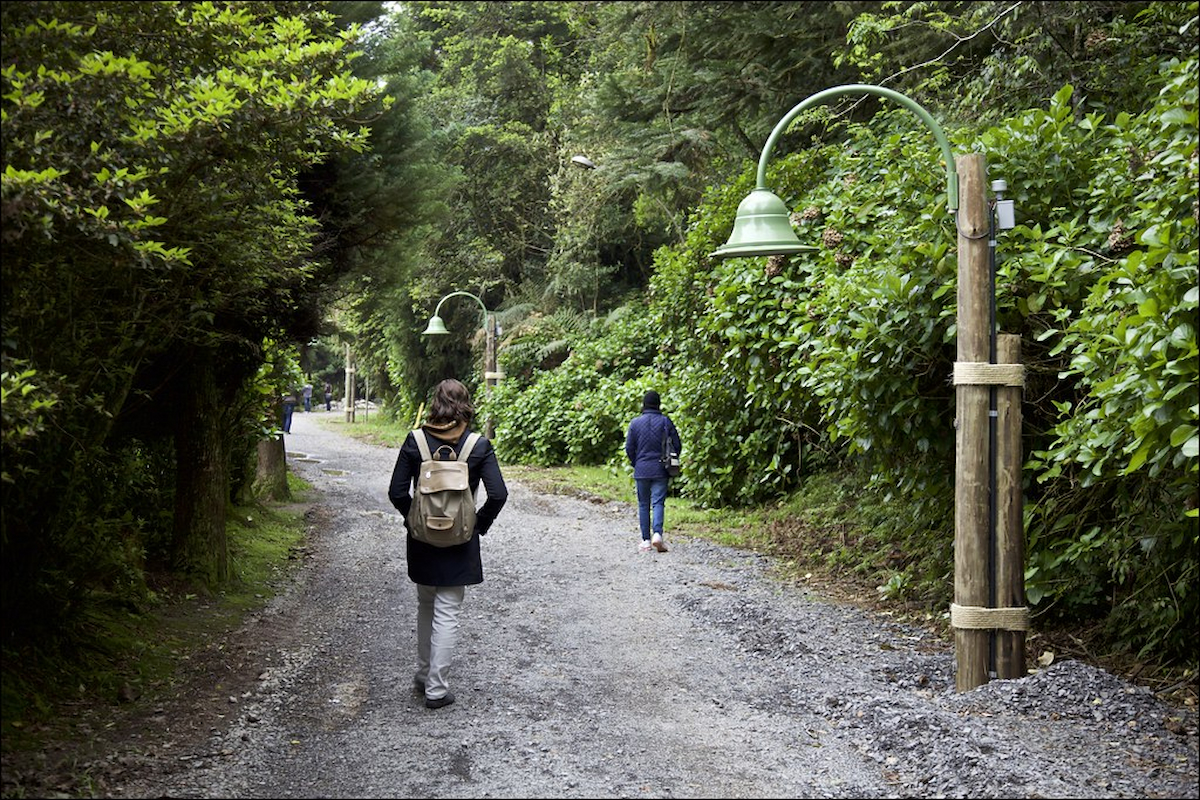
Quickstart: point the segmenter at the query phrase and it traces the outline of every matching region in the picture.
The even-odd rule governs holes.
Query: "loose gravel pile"
[[[483,543],[485,583],[468,589],[453,680],[456,704],[430,711],[413,692],[415,593],[405,574],[403,529],[385,494],[396,452],[352,441],[311,414],[298,414],[287,442],[291,465],[318,489],[307,562],[293,586],[222,647],[233,667],[209,703],[194,702],[184,717],[169,707],[97,761],[109,764],[103,794],[112,797],[813,797],[846,798],[922,797],[1195,798],[1200,794],[1195,710],[1166,706],[1147,691],[1080,662],[1062,661],[1020,680],[996,680],[968,693],[955,691],[953,650],[929,631],[824,600],[804,587],[776,582],[765,557],[668,534],[669,553],[638,554],[635,510],[622,504],[540,494],[510,481],[511,500]]]

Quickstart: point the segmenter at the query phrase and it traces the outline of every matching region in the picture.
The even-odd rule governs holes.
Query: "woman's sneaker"
[[[651,544],[651,542],[646,540],[642,540],[639,546],[639,553],[646,553],[650,552],[654,549]]]
[[[425,703],[426,708],[431,709],[438,709],[455,703],[455,695],[451,692],[447,692],[444,696],[437,698],[426,698]]]
[[[662,534],[657,533],[653,535],[651,542],[653,548],[660,552],[667,552],[667,548],[664,543]]]

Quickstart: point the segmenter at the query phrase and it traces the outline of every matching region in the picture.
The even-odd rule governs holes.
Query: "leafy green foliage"
[[[862,551],[878,553],[884,591],[944,601],[951,563],[954,445],[955,232],[929,137],[905,113],[885,112],[867,124],[837,127],[838,143],[786,156],[772,165],[769,183],[796,208],[793,223],[813,252],[783,259],[709,259],[706,254],[724,239],[752,176],[713,190],[696,212],[685,247],[660,249],[648,296],[658,352],[649,370],[612,386],[581,364],[603,341],[578,342],[567,361],[503,398],[513,410],[504,456],[541,463],[586,463],[596,456],[569,443],[609,419],[593,398],[598,388],[629,403],[652,374],[684,433],[685,495],[704,505],[754,504],[794,492],[815,469],[854,463],[881,501],[880,540],[862,537]],[[1115,637],[1181,657],[1188,651],[1183,621],[1195,612],[1196,540],[1196,61],[1164,63],[1159,100],[1138,114],[1075,116],[1071,87],[1061,90],[1046,109],[1027,110],[977,135],[966,129],[950,132],[960,150],[984,149],[992,172],[1007,178],[1021,223],[1001,237],[996,302],[1001,330],[1021,334],[1031,378],[1026,391],[1028,590],[1037,613],[1105,617]]]
[[[938,3],[872,4],[849,25],[845,48],[834,57],[838,65],[858,67],[858,82],[887,85],[927,105],[942,109],[949,119],[994,122],[1010,111],[1038,106],[1062,84],[1075,85],[1074,110],[1077,115],[1096,110],[1109,115],[1137,108],[1145,99],[1144,87],[1154,83],[1159,62],[1184,57],[1194,48],[1197,25],[1196,2],[1011,3],[1000,0],[957,0]]]
[[[567,463],[587,465],[624,463],[624,436],[629,420],[639,412],[643,391],[652,387],[652,365],[656,343],[646,317],[626,308],[623,313],[588,325],[587,334],[576,339],[563,362],[542,372],[534,383],[501,381],[489,403],[481,407],[481,413],[494,413],[497,451],[500,457],[544,465]],[[509,368],[508,350],[522,354],[521,338],[517,338],[499,357],[506,374]],[[540,326],[529,326],[529,338],[538,341]]]
[[[36,468],[26,461],[28,454],[25,448],[45,430],[46,422],[58,400],[57,396],[39,379],[37,370],[25,368],[25,364],[19,360],[5,357],[4,370],[0,375],[0,408],[2,412],[3,451],[5,459],[4,468],[0,476],[5,484],[15,483],[18,478],[32,479],[36,478]]]
[[[3,169],[0,173],[5,221],[2,289],[5,362],[45,378],[54,396],[53,425],[13,427],[31,432],[4,460],[15,481],[4,486],[4,607],[15,632],[70,625],[97,592],[135,595],[145,557],[158,555],[167,541],[197,575],[220,577],[225,558],[223,507],[229,495],[230,462],[243,463],[247,440],[262,434],[264,418],[256,376],[263,361],[263,340],[306,334],[313,316],[306,298],[327,280],[314,253],[319,225],[300,193],[299,174],[335,152],[365,149],[368,136],[355,117],[375,99],[375,85],[348,72],[356,30],[338,31],[330,15],[300,3],[42,3],[3,5]]]
[[[560,308],[550,315],[532,314],[524,319],[504,337],[497,360],[505,376],[505,384],[527,387],[534,381],[538,373],[552,370],[563,362],[570,354],[572,345],[586,336],[590,327],[589,315],[567,309]]]
[[[1196,612],[1197,544],[1198,415],[1197,310],[1197,64],[1166,64],[1157,105],[1144,116],[1119,115],[1108,125],[1086,118],[1081,125],[1098,138],[1095,175],[1077,194],[1086,205],[1088,234],[1104,240],[1064,263],[1072,274],[1087,275],[1086,291],[1074,304],[1050,302],[1052,319],[1038,338],[1051,345],[1048,355],[1060,364],[1058,379],[1074,387],[1070,396],[1058,399],[1048,442],[1034,450],[1029,463],[1048,496],[1032,508],[1030,590],[1114,611],[1109,623],[1119,638],[1149,640],[1183,653],[1189,636],[1187,620]]]

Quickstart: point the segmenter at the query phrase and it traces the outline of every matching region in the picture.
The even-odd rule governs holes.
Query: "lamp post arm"
[[[484,327],[487,328],[487,310],[482,300],[477,296],[468,292],[462,291],[456,291],[444,296],[438,303],[435,309],[434,316],[440,316],[440,309],[443,303],[449,298],[457,296],[466,296],[475,300],[479,305],[483,313],[484,321]]]
[[[947,138],[941,128],[926,110],[910,98],[893,90],[873,85],[851,84],[827,89],[812,95],[797,105],[777,123],[767,140],[759,161],[756,186],[760,189],[766,189],[766,167],[777,140],[795,117],[808,108],[848,94],[873,94],[894,100],[915,113],[933,134],[941,150],[946,166],[946,186],[948,210],[952,213],[958,209],[958,179],[953,155]]]

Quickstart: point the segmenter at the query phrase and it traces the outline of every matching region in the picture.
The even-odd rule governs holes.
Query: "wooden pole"
[[[345,357],[345,390],[344,395],[345,417],[345,421],[349,423],[354,421],[355,405],[355,372],[354,363],[351,350],[349,344],[346,344]]]
[[[497,366],[496,341],[496,323],[494,315],[486,315],[487,325],[485,340],[485,393],[489,400],[492,389],[496,382]],[[485,437],[490,440],[494,439],[494,429],[492,417],[490,411],[485,424]]]
[[[997,386],[997,446],[996,455],[997,483],[996,502],[997,506],[996,601],[996,606],[1002,608],[1016,608],[1025,606],[1022,477],[1023,460],[1022,443],[1022,391],[1021,386]],[[1002,680],[1025,677],[1025,634],[1023,630],[998,630],[996,634],[996,676]],[[997,337],[997,364],[1020,364],[1020,336],[1012,334],[1002,334]]]
[[[989,555],[990,551],[989,408],[989,386],[960,384],[956,388],[955,565],[954,601],[958,606],[990,607]],[[955,158],[959,180],[957,322],[957,361],[971,363],[987,363],[990,358],[990,304],[991,282],[989,253],[990,211],[987,200],[986,163],[983,154],[968,154]],[[956,686],[959,691],[967,691],[988,682],[991,632],[987,630],[955,628]]]

